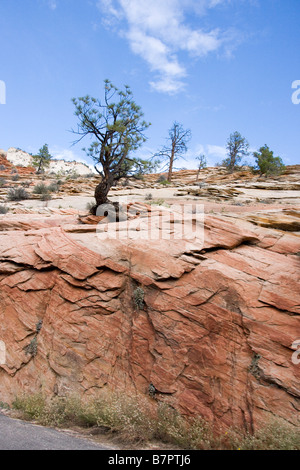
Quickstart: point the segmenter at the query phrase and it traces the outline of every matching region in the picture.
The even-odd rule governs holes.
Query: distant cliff
[[[50,163],[50,165],[45,172],[50,173],[52,172],[57,173],[61,172],[67,174],[76,172],[80,175],[91,173],[90,167],[86,164],[80,162],[74,161],[69,162],[69,161],[53,159]],[[1,153],[6,155],[7,160],[11,163],[16,166],[22,166],[26,167],[28,166],[32,166],[32,156],[28,153],[20,149],[12,147],[6,152],[1,150]]]

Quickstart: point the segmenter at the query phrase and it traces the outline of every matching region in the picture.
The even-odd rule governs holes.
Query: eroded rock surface
[[[156,387],[155,398],[170,404],[188,415],[200,414],[211,422],[227,426],[238,426],[250,430],[261,425],[269,415],[279,416],[296,425],[300,425],[300,365],[294,364],[292,358],[294,341],[300,338],[299,314],[300,310],[300,232],[286,232],[253,224],[253,219],[227,215],[205,215],[204,236],[190,240],[174,239],[145,240],[137,238],[106,240],[98,236],[96,225],[83,223],[73,214],[56,213],[46,217],[42,215],[18,217],[10,215],[0,216],[0,340],[5,344],[6,358],[0,369],[0,400],[9,402],[18,394],[43,390],[50,395],[75,393],[94,397],[103,386],[147,395],[150,382]],[[166,214],[163,210],[144,205],[137,208],[142,219],[150,212]],[[178,221],[175,213],[170,228],[171,232]],[[282,217],[293,217],[299,221],[298,215],[282,213]],[[142,223],[136,226],[137,233],[145,228]],[[124,229],[121,221],[117,226],[118,234]]]

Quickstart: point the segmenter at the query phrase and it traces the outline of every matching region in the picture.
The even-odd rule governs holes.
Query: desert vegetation
[[[85,402],[77,396],[49,398],[41,393],[29,396],[23,395],[15,398],[12,404],[12,410],[17,410],[22,418],[34,421],[45,426],[60,427],[68,427],[77,426],[92,429],[109,436],[125,446],[134,446],[147,447],[148,442],[155,441],[180,449],[208,450],[300,450],[300,434],[286,422],[282,420],[269,418],[263,427],[251,434],[232,428],[224,430],[217,429],[200,417],[189,418],[185,417],[169,405],[161,403],[156,407],[150,407],[148,399],[113,392],[101,394],[98,399],[91,399]],[[11,408],[2,403],[2,407]]]
[[[140,107],[135,103],[130,87],[126,85],[122,91],[112,84],[109,80],[105,80],[104,87],[104,101],[88,96],[73,99],[75,114],[78,118],[78,128],[72,131],[79,136],[77,143],[87,136],[93,139],[87,151],[87,155],[93,159],[95,163],[94,167],[101,178],[95,189],[95,205],[91,210],[92,214],[96,214],[98,206],[108,202],[108,193],[114,183],[124,177],[149,172],[156,164],[149,161],[131,156],[131,152],[137,150],[146,140],[144,132],[150,124],[143,119],[143,113]]]

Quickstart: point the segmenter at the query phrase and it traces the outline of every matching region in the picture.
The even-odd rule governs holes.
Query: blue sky
[[[174,121],[180,122],[192,135],[185,161],[178,162],[179,166],[195,168],[195,156],[205,152],[209,166],[225,157],[227,140],[231,132],[239,131],[248,141],[253,151],[266,144],[288,164],[300,163],[299,139],[300,121],[300,106],[299,101],[300,91],[300,0],[0,0],[0,102],[4,84],[6,88],[6,104],[0,104],[0,147],[6,150],[12,146],[34,153],[47,142],[54,157],[89,161],[82,150],[84,143],[72,146],[75,136],[68,131],[77,125],[71,98],[88,94],[101,98],[103,94],[103,82],[106,77],[121,89],[125,83],[131,87],[136,102],[141,106],[146,120],[153,124],[146,132],[148,139],[136,155],[148,157],[166,143],[169,129]]]

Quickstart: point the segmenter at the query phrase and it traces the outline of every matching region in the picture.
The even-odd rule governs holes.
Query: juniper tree
[[[262,174],[267,176],[272,175],[276,175],[280,174],[284,171],[285,167],[280,157],[274,157],[273,150],[272,152],[266,144],[260,148],[258,152],[254,152],[253,155],[256,161],[256,166],[259,170],[261,175]]]

